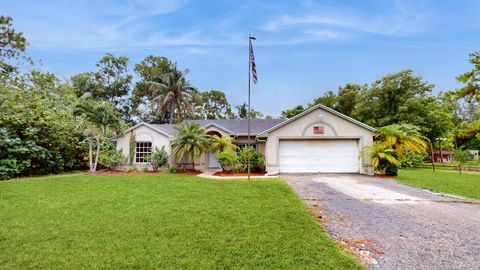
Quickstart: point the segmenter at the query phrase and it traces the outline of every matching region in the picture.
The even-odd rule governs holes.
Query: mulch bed
[[[204,172],[196,170],[194,170],[190,169],[188,169],[183,171],[177,172],[181,174],[196,175],[198,175]]]
[[[227,172],[219,171],[221,172],[216,172],[212,175],[217,176],[248,176],[248,174],[247,173],[231,172]],[[263,176],[266,174],[264,173],[250,173],[250,176]]]
[[[134,171],[130,172],[122,171],[99,171],[95,172],[91,172],[91,174],[101,174],[118,175],[122,175],[139,174],[158,174],[162,173],[161,171],[153,172],[155,171],[142,172]]]
[[[152,171],[144,172],[134,171],[130,172],[122,171],[96,171],[98,172],[93,172],[90,174],[97,174],[116,175],[129,175],[148,174],[160,174],[165,172],[159,171],[156,172]],[[196,170],[188,169],[186,170],[177,172],[177,174],[181,174],[196,175],[200,174],[203,172]]]

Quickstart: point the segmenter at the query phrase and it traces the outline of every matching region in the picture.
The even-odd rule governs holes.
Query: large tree
[[[449,98],[454,107],[455,118],[456,122],[455,135],[458,142],[467,148],[473,147],[474,149],[479,144],[480,138],[480,52],[476,52],[471,54],[470,55],[470,62],[473,66],[472,70],[464,73],[457,77],[458,81],[464,84],[464,86],[453,92],[447,93],[447,98]]]
[[[140,62],[136,64],[134,70],[139,79],[136,83],[131,96],[132,106],[132,113],[140,120],[155,123],[159,123],[168,118],[168,115],[160,115],[152,109],[154,108],[151,102],[155,96],[155,92],[151,90],[152,82],[163,83],[163,78],[168,74],[176,71],[176,65],[166,57],[162,57],[151,55],[149,55]]]
[[[195,109],[195,113],[197,118],[204,119],[230,119],[234,117],[231,107],[225,95],[222,91],[218,90],[212,90],[210,91],[202,92],[198,93],[198,98],[197,105]]]
[[[162,77],[162,82],[151,82],[151,86],[150,88],[154,97],[151,102],[155,112],[159,115],[168,117],[169,124],[174,122],[179,123],[183,119],[193,114],[194,110],[192,102],[193,94],[196,90],[185,77],[189,70],[179,71],[176,70],[166,74]],[[167,119],[162,119],[166,121]]]
[[[118,56],[108,53],[96,63],[97,70],[94,72],[86,72],[75,75],[71,79],[74,86],[79,97],[91,97],[98,101],[103,100],[107,100],[113,103],[121,112],[125,120],[131,121],[130,106],[128,96],[131,86],[132,76],[128,71],[128,64],[129,58],[126,56]]]
[[[423,80],[423,78],[414,74],[412,70],[405,70],[400,72],[387,74],[372,84],[369,89],[359,93],[357,103],[352,112],[353,117],[365,123],[375,127],[380,127],[392,124],[401,123],[410,123],[415,125],[421,127],[425,120],[425,114],[431,101],[431,92],[434,86]]]
[[[16,64],[11,61],[21,58],[26,58],[24,54],[25,50],[27,46],[27,42],[25,38],[22,33],[15,30],[12,25],[12,18],[7,16],[0,16],[0,79],[4,80],[8,76],[13,73],[17,72]]]

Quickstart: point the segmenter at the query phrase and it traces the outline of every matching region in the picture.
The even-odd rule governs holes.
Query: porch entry
[[[209,151],[208,154],[209,168],[212,169],[217,169],[221,168],[221,167],[216,158],[216,155],[217,153],[213,151]]]

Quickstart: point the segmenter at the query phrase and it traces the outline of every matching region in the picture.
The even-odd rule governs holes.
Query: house
[[[472,158],[472,160],[478,160],[479,158],[479,153],[480,151],[478,150],[468,150]]]
[[[434,161],[437,162],[451,162],[453,159],[453,153],[452,151],[441,149],[443,150],[437,149],[433,149],[433,153]],[[432,160],[432,152],[428,150],[429,160]]]
[[[265,155],[267,174],[288,173],[350,173],[373,174],[371,163],[359,154],[362,148],[373,143],[373,139],[376,129],[342,114],[324,105],[319,104],[289,119],[251,119],[251,136],[250,143],[261,153]],[[144,164],[153,147],[165,146],[166,151],[171,154],[170,142],[175,136],[174,124],[156,124],[140,123],[125,131],[122,135],[117,138],[117,149],[122,149],[123,153],[128,156],[130,136],[134,134],[135,142],[135,158],[134,163],[138,165]],[[241,119],[231,119],[227,120],[186,120],[186,122],[197,122],[211,135],[228,136],[234,137],[241,148],[249,143],[247,136],[247,120]],[[220,167],[216,160],[216,154],[211,151],[203,154],[195,160],[195,167],[201,170],[214,169]],[[189,162],[187,157],[180,163]]]

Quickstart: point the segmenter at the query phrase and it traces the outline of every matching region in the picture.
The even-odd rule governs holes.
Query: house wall
[[[165,145],[165,149],[169,156],[171,156],[170,140],[167,136],[145,126],[141,126],[117,138],[117,149],[122,151],[125,156],[129,158],[129,147],[130,149],[129,143],[131,134],[134,133],[136,142],[151,142],[153,150],[156,147],[160,148]],[[134,162],[135,165],[143,165],[143,163],[138,164]]]
[[[279,172],[278,161],[279,139],[337,139],[349,139],[358,139],[359,149],[364,147],[373,143],[374,132],[366,129],[353,123],[325,110],[319,108],[277,129],[269,133],[266,145],[266,152],[265,150],[267,171],[270,174],[275,174]],[[360,173],[367,174],[373,174],[373,169],[371,166],[371,161],[361,158]],[[314,126],[324,126],[324,134],[314,134],[313,129]]]

